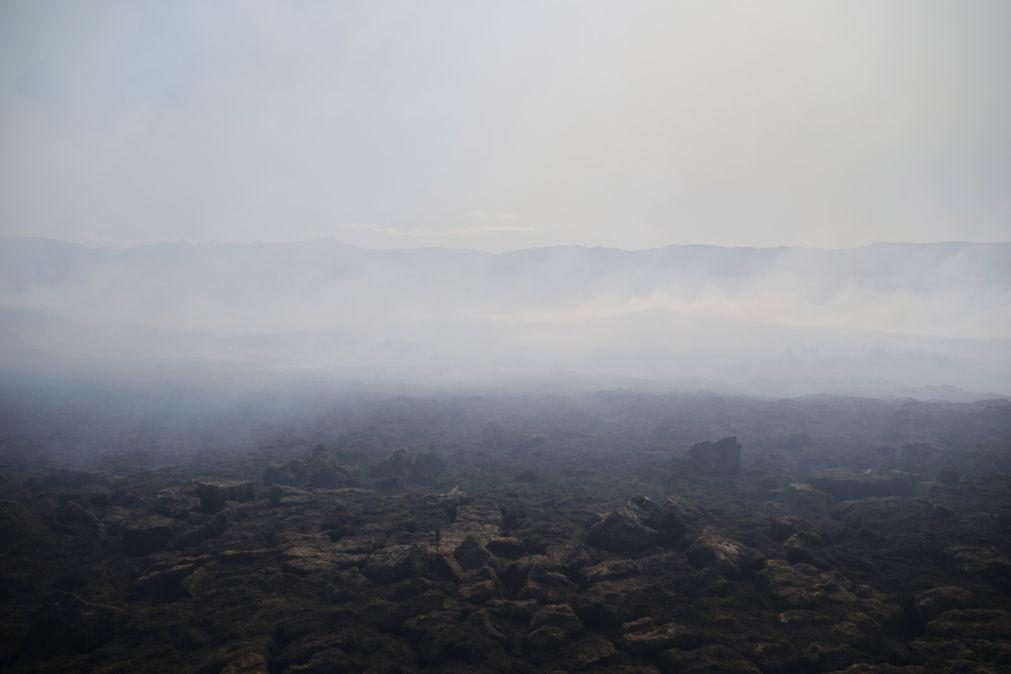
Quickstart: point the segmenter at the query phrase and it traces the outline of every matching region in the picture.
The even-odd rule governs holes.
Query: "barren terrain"
[[[1005,398],[968,403],[821,397],[774,399],[613,391],[592,394],[344,397],[297,417],[274,414],[266,401],[211,411],[186,423],[158,424],[109,414],[118,405],[29,409],[25,396],[6,400],[3,422],[0,582],[0,665],[11,671],[198,672],[727,672],[998,672],[1011,666],[1011,406]]]

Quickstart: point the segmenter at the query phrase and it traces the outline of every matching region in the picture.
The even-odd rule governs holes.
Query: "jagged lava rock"
[[[525,546],[522,540],[514,537],[495,537],[488,541],[485,547],[497,558],[513,560],[518,559],[526,554]]]
[[[765,556],[760,552],[733,540],[711,528],[705,530],[699,537],[695,539],[686,552],[686,556],[690,564],[696,568],[713,568],[726,578],[737,579],[752,575],[765,564]]]
[[[375,582],[382,584],[395,582],[407,578],[415,573],[418,553],[414,545],[404,545],[392,546],[376,550],[369,556],[362,571],[366,577]]]
[[[498,568],[498,563],[495,557],[473,536],[467,536],[456,548],[453,553],[453,557],[465,571],[475,570],[485,567]]]
[[[223,509],[228,501],[242,502],[251,501],[255,498],[253,483],[248,481],[216,480],[201,480],[194,483],[196,494],[200,500],[202,511],[209,513],[215,513]]]
[[[577,633],[583,628],[580,620],[571,607],[567,604],[546,605],[532,616],[529,629],[533,631],[545,626],[558,628],[567,635]]]
[[[287,464],[269,466],[263,471],[262,480],[267,486],[276,485],[330,489],[350,486],[353,482],[347,470],[338,465],[334,456],[321,446],[317,446],[309,455],[301,459],[292,459]]]
[[[593,525],[588,533],[586,541],[591,546],[617,553],[634,554],[656,546],[674,541],[685,531],[686,527],[679,514],[684,504],[674,501],[661,506],[645,496],[634,496],[623,507],[606,515],[602,520]]]

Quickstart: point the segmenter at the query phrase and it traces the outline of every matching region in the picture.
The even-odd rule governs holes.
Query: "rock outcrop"
[[[850,500],[870,497],[909,496],[915,495],[918,481],[914,475],[897,471],[856,471],[840,468],[819,470],[807,477],[807,482],[820,491],[827,493],[840,500]]]
[[[736,436],[730,436],[715,442],[707,441],[694,444],[687,451],[685,457],[691,469],[704,474],[716,476],[734,476],[739,473],[741,464],[741,447]]]
[[[307,456],[301,459],[294,459],[284,464],[271,465],[263,471],[262,480],[266,486],[275,485],[330,489],[350,486],[353,482],[350,473],[344,468],[338,465],[335,457],[320,445]]]
[[[686,553],[689,563],[696,568],[712,568],[728,579],[738,579],[751,576],[765,564],[765,556],[758,551],[735,541],[713,529],[707,529],[692,542]]]
[[[686,525],[682,518],[685,506],[683,501],[670,501],[661,506],[645,496],[636,496],[631,499],[621,508],[607,514],[590,528],[586,541],[589,545],[616,553],[633,554],[640,553],[650,548],[671,543],[683,534],[686,529]]]
[[[207,513],[215,513],[223,509],[229,501],[236,502],[244,502],[253,500],[255,496],[253,483],[248,481],[220,480],[201,480],[194,483],[195,492],[200,501],[202,510]]]

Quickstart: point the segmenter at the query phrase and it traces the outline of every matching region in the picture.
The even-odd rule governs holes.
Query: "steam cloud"
[[[167,245],[119,249],[95,249],[43,240],[8,240],[3,247],[4,367],[126,374],[156,365],[171,368],[218,367],[347,381],[438,386],[556,382],[718,388],[775,395],[816,392],[922,394],[921,387],[951,385],[979,393],[1008,392],[1011,379],[1011,245],[1000,244],[877,245],[848,250],[746,249],[690,246],[638,251],[558,247],[499,254],[447,249],[365,250],[328,241],[261,245]]]

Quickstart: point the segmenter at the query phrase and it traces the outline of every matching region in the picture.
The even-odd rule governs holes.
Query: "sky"
[[[169,241],[283,241],[331,238],[368,247],[448,246],[500,250],[559,244],[644,248],[683,243],[731,245],[849,247],[877,241],[1011,241],[1011,3],[1000,1],[699,2],[491,1],[340,2],[3,0],[0,4],[0,235],[53,237],[95,245],[128,245]]]

